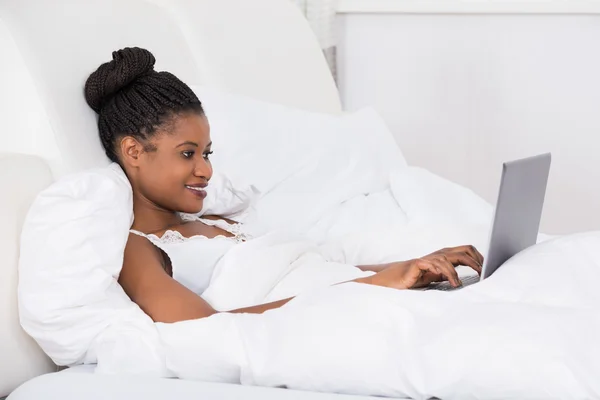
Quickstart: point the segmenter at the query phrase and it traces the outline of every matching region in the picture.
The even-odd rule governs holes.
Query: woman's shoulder
[[[141,233],[134,231],[130,231],[128,239],[125,247],[123,267],[134,265],[145,265],[158,262],[163,269],[170,275],[172,275],[170,259],[163,250],[158,247],[151,241]]]

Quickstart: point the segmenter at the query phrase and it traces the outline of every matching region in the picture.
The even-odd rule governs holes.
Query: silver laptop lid
[[[551,154],[548,153],[528,158],[504,163],[501,181],[490,238],[488,253],[481,276],[482,280],[490,276],[506,261],[526,248],[536,244],[545,196],[551,161]]]

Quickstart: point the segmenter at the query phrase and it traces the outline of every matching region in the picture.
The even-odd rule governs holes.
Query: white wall
[[[495,201],[503,161],[549,151],[553,152],[553,161],[542,226],[546,233],[563,233],[600,228],[600,15],[428,14],[389,13],[348,13],[339,15],[338,79],[343,103],[350,110],[373,104],[383,115],[410,163],[425,167],[445,177],[470,187],[490,201]]]

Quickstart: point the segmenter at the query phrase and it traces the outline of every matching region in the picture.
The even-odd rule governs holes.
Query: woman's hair
[[[201,103],[193,91],[174,75],[168,72],[158,72],[154,70],[155,59],[152,53],[143,48],[125,48],[112,53],[113,60],[103,64],[88,77],[85,86],[85,98],[89,106],[99,115],[98,126],[101,141],[107,155],[113,162],[119,162],[116,147],[117,140],[125,135],[135,137],[143,143],[148,151],[154,148],[146,142],[159,128],[168,129],[168,125],[176,115],[187,112],[204,113]]]

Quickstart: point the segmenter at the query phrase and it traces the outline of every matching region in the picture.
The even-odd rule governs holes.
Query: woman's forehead
[[[168,135],[163,135],[163,140],[170,142],[178,142],[177,144],[184,142],[191,142],[195,143],[200,147],[205,147],[209,145],[211,141],[210,134],[210,127],[207,119],[205,116],[196,114],[185,114],[175,118],[175,119]]]

